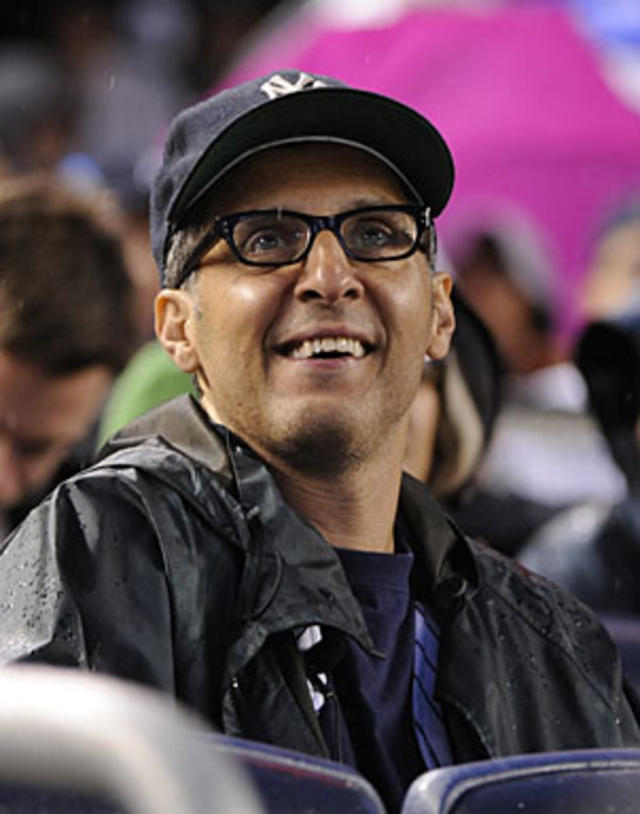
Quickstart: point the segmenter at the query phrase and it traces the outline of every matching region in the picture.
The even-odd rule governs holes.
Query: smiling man
[[[454,181],[451,157],[443,138],[425,118],[389,98],[345,87],[334,80],[287,71],[231,89],[185,111],[172,124],[152,199],[152,240],[163,283],[156,305],[156,332],[175,364],[195,378],[200,398],[181,397],[133,422],[114,439],[98,464],[63,485],[30,516],[9,543],[0,561],[0,648],[3,661],[43,660],[89,667],[164,689],[194,707],[222,731],[352,763],[373,782],[391,811],[399,808],[406,788],[417,774],[438,765],[518,752],[638,744],[637,699],[626,692],[614,647],[595,619],[578,602],[458,532],[421,483],[402,473],[411,406],[428,361],[445,357],[454,327],[450,278],[436,266],[434,220],[446,205]],[[13,587],[36,554],[42,594]]]
[[[410,406],[422,376],[425,353],[440,359],[446,354],[453,325],[449,276],[430,271],[423,246],[428,242],[428,214],[380,160],[352,146],[317,145],[277,146],[251,157],[217,184],[212,200],[216,212],[205,219],[212,224],[186,264],[169,257],[168,275],[180,275],[197,263],[199,269],[177,289],[164,289],[157,302],[158,335],[181,368],[196,375],[207,414],[239,435],[271,466],[285,496],[337,546],[383,551],[393,551],[393,520],[400,478],[388,479],[390,466],[400,473]],[[365,503],[355,496],[365,489],[369,498]],[[222,228],[229,237],[220,240],[217,234]],[[334,511],[326,513],[327,499]]]

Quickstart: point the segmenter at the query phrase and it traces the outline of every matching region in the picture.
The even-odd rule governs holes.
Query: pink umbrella
[[[557,308],[564,328],[574,324],[576,316],[572,293],[586,266],[592,241],[600,225],[630,194],[640,191],[640,116],[619,99],[603,78],[597,54],[564,7],[517,5],[479,11],[436,8],[413,10],[387,26],[363,29],[343,28],[292,24],[242,61],[224,81],[224,85],[287,67],[332,75],[358,86],[393,96],[423,112],[445,134],[456,160],[457,179],[452,202],[439,223],[445,240],[453,240],[461,223],[510,204],[532,221],[549,249],[557,283]]]

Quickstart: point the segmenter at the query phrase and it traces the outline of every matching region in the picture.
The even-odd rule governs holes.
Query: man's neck
[[[280,459],[276,459],[264,448],[253,447],[268,465],[287,503],[314,526],[334,547],[389,553],[394,551],[394,530],[408,430],[408,415],[391,428],[366,460],[355,463],[345,471],[331,475],[315,475],[299,471]],[[203,406],[213,420],[222,423],[211,401],[205,397],[202,401]]]
[[[394,549],[393,533],[402,473],[402,456],[398,451],[394,454],[382,454],[382,449],[374,458],[334,477],[316,478],[278,467],[272,470],[286,501],[303,516],[335,547],[384,553],[392,553]]]

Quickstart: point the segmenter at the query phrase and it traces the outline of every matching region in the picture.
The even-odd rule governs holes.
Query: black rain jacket
[[[350,636],[373,653],[372,642],[335,552],[319,533],[286,504],[264,462],[222,427],[213,427],[195,401],[183,396],[133,422],[112,443],[109,453],[89,469],[60,485],[7,540],[0,558],[0,662],[43,661],[104,672],[164,690],[192,707],[222,731],[326,757],[327,750],[309,697],[303,659],[295,645],[293,632],[312,623],[322,625],[326,638]],[[412,530],[416,559],[414,592],[430,604],[443,627],[437,687],[456,761],[542,750],[640,745],[638,700],[624,691],[617,652],[595,617],[578,601],[495,552],[461,536],[420,482],[404,477],[399,508]]]

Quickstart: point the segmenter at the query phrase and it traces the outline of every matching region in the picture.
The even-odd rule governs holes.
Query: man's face
[[[20,360],[5,351],[0,351],[0,509],[10,508],[45,487],[71,449],[89,430],[107,393],[112,377],[106,367],[95,365],[69,375],[53,377],[45,376],[36,368]]]
[[[391,433],[403,450],[408,411],[421,379],[425,351],[437,359],[446,353],[453,324],[447,275],[431,273],[425,255],[419,251],[403,260],[368,263],[348,259],[331,231],[320,231],[307,258],[300,262],[273,268],[252,268],[235,260],[223,240],[212,246],[188,291],[160,295],[157,312],[160,337],[166,338],[170,300],[189,302],[184,331],[190,353],[182,354],[182,367],[198,374],[205,407],[213,417],[231,428],[269,461],[321,473],[336,472],[376,451]],[[246,162],[220,187],[215,199],[217,214],[277,207],[306,213],[327,215],[364,206],[407,202],[407,196],[393,174],[382,163],[354,148],[309,145],[271,150]],[[308,344],[332,338],[345,353],[337,356],[307,355]]]

